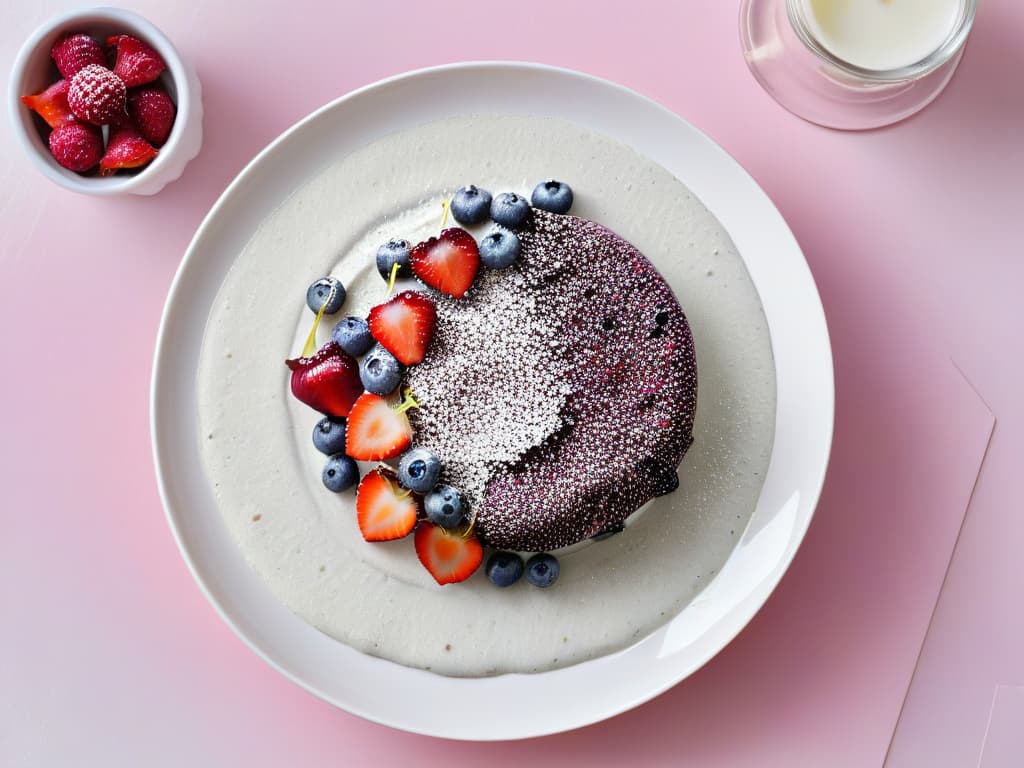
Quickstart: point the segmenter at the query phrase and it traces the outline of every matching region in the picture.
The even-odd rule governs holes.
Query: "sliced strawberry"
[[[429,286],[457,298],[463,298],[475,279],[480,263],[478,247],[474,238],[466,231],[460,228],[449,228],[442,231],[439,237],[429,239],[416,245],[409,255],[412,268],[417,277]]]
[[[415,365],[422,361],[432,340],[436,324],[436,308],[433,301],[421,292],[406,291],[387,302],[371,309],[368,318],[369,329],[375,339],[404,365]]]
[[[22,96],[21,100],[26,106],[39,114],[51,128],[56,128],[62,125],[75,122],[76,118],[69,108],[67,95],[70,83],[66,80],[60,80],[38,94]]]
[[[355,402],[348,415],[345,453],[354,459],[366,461],[379,461],[396,457],[411,444],[412,430],[405,412],[409,401],[395,408],[384,398],[365,391]]]
[[[96,166],[103,154],[103,141],[100,128],[75,121],[56,127],[50,134],[48,141],[51,153],[57,162],[63,167],[79,173],[87,171]]]
[[[145,84],[154,81],[166,67],[164,60],[152,47],[137,38],[127,35],[118,35],[108,38],[106,45],[116,47],[116,62],[113,70],[124,82],[128,87],[132,87]]]
[[[157,88],[148,87],[128,92],[127,109],[129,116],[143,138],[155,146],[162,146],[169,136],[175,117],[175,106],[168,94]]]
[[[380,467],[365,476],[358,486],[356,501],[357,522],[365,541],[386,541],[401,538],[409,534],[415,528],[420,509],[416,497],[410,492],[400,487],[394,472],[384,467]]]
[[[51,55],[62,77],[69,79],[86,66],[94,64],[106,67],[106,58],[98,41],[86,34],[74,34],[62,38],[55,43],[51,51]]]
[[[104,176],[110,175],[121,169],[128,169],[135,168],[145,165],[158,155],[158,151],[144,139],[130,123],[126,123],[119,126],[112,128],[106,150],[100,164],[100,174]]]
[[[416,552],[421,562],[440,585],[465,581],[480,565],[483,558],[483,548],[474,534],[464,537],[457,533],[451,533],[439,526],[424,521],[417,527],[414,540]]]
[[[334,342],[330,342],[320,349],[311,357],[286,360],[286,364],[291,370],[291,391],[298,400],[329,416],[342,417],[348,416],[362,389],[357,362]]]

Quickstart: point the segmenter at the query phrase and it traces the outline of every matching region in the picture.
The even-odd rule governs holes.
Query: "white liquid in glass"
[[[961,13],[964,0],[800,0],[809,30],[823,47],[839,58],[862,69],[881,71],[897,69],[915,64],[934,52],[942,45],[953,30]]]

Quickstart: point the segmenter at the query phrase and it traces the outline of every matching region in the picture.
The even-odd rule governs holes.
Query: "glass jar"
[[[932,52],[910,64],[884,69],[867,68],[843,59],[827,47],[811,15],[810,0],[741,0],[740,15],[741,43],[748,66],[761,85],[784,107],[801,118],[826,127],[849,130],[876,128],[903,120],[925,107],[940,94],[958,67],[976,11],[977,0],[961,0],[948,33]]]

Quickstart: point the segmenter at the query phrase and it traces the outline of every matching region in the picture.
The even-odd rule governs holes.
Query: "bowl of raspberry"
[[[198,154],[202,141],[202,91],[194,70],[186,64],[164,34],[139,15],[122,9],[100,8],[73,11],[50,20],[31,35],[16,57],[10,76],[9,108],[14,134],[33,164],[53,182],[78,193],[100,196],[128,194],[153,195],[182,174],[186,165]]]

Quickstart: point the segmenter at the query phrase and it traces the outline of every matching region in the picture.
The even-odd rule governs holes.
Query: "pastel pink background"
[[[866,134],[833,133],[801,122],[774,104],[749,75],[737,47],[737,2],[634,2],[607,13],[595,2],[369,3],[245,3],[129,3],[164,30],[200,71],[206,109],[204,150],[181,179],[154,198],[90,199],[64,192],[39,176],[12,143],[7,119],[0,121],[0,352],[4,361],[0,468],[0,766],[98,765],[536,765],[877,766],[976,766],[1024,765],[1012,724],[1024,725],[1024,705],[1014,691],[1024,683],[1024,592],[1021,458],[1024,454],[1024,365],[1021,361],[1024,217],[1024,7],[1014,0],[981,0],[977,25],[959,73],[937,104],[902,125]],[[171,538],[156,491],[149,444],[148,391],[152,351],[164,296],[191,235],[222,189],[254,154],[294,120],[350,89],[405,70],[463,59],[527,59],[578,69],[634,87],[694,122],[746,166],[777,204],[806,251],[828,314],[835,352],[837,420],[832,464],[819,512],[789,574],[752,624],[706,668],[647,705],[581,731],[514,744],[480,745],[412,736],[359,720],[311,697],[268,668],[221,622],[195,586]],[[5,77],[19,43],[38,23],[70,6],[50,0],[7,0],[0,31]],[[991,719],[1000,740],[984,747]]]

